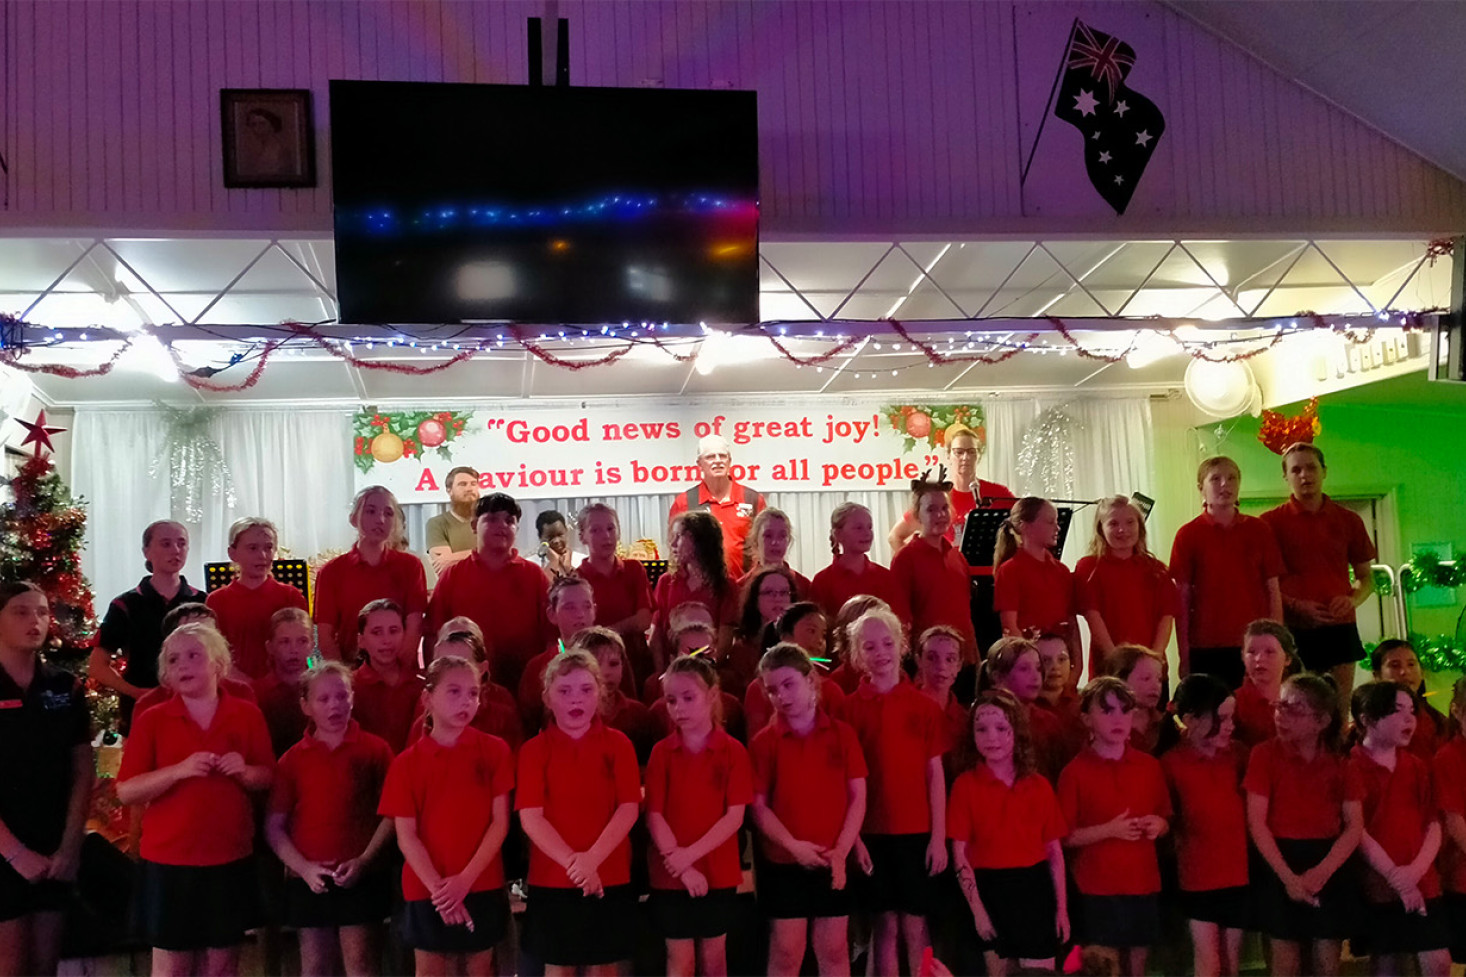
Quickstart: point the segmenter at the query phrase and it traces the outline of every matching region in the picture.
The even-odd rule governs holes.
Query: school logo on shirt
[[[70,708],[73,701],[69,692],[42,691],[39,697],[40,706],[43,711],[56,711]]]
[[[751,518],[754,514],[754,503],[738,503],[736,511],[739,518]]]

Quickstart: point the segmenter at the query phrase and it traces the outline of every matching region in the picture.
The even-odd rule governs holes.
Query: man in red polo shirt
[[[743,575],[745,540],[753,519],[767,504],[759,492],[735,482],[731,476],[731,453],[727,441],[719,435],[710,435],[699,440],[697,464],[703,481],[675,498],[669,513],[669,521],[688,511],[702,509],[712,514],[722,528],[725,561],[730,578],[735,580]]]
[[[1342,703],[1349,703],[1357,662],[1365,656],[1356,621],[1356,609],[1373,591],[1371,567],[1377,553],[1361,518],[1328,498],[1322,490],[1327,471],[1322,450],[1310,443],[1298,442],[1286,448],[1282,457],[1283,474],[1292,492],[1288,501],[1260,517],[1274,532],[1285,567],[1280,582],[1285,618],[1295,637],[1299,656],[1307,670],[1334,675]]]

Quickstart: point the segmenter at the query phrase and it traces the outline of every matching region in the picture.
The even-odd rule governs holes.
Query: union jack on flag
[[[1114,103],[1118,91],[1130,69],[1135,64],[1135,53],[1131,47],[1114,37],[1093,30],[1081,22],[1076,22],[1068,54],[1067,70],[1087,69],[1094,81],[1103,83],[1107,90],[1106,103]]]

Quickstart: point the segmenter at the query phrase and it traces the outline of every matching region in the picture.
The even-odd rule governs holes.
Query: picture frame
[[[304,188],[317,186],[311,91],[307,89],[220,89],[224,187],[229,188]]]

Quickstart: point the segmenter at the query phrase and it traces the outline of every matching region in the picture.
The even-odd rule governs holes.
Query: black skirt
[[[996,937],[983,947],[1003,958],[1041,960],[1054,958],[1060,949],[1056,923],[1057,900],[1051,871],[1047,861],[1029,867],[1012,869],[978,869],[973,872],[979,897],[994,927]]]
[[[30,883],[7,863],[0,862],[0,923],[38,913],[63,911],[69,905],[74,885],[67,882],[45,879]]]
[[[510,912],[507,893],[502,889],[468,893],[463,903],[474,923],[473,931],[462,925],[447,926],[429,899],[404,902],[399,917],[399,928],[404,944],[413,949],[438,954],[474,954],[492,949],[504,939],[509,925]]]
[[[1342,940],[1356,933],[1357,891],[1352,863],[1346,863],[1330,879],[1318,896],[1319,906],[1314,906],[1292,900],[1278,876],[1266,865],[1255,875],[1252,883],[1257,911],[1258,926],[1269,938],[1298,942],[1312,940]],[[1275,841],[1286,864],[1296,873],[1304,872],[1320,863],[1327,855],[1336,839],[1279,839]]]
[[[1099,946],[1120,949],[1152,947],[1159,939],[1159,902],[1157,894],[1141,895],[1086,895],[1081,893],[1076,900],[1077,917],[1077,943],[1088,946]]]
[[[1384,954],[1411,954],[1447,948],[1451,942],[1451,934],[1448,929],[1448,911],[1440,899],[1427,902],[1425,915],[1406,912],[1402,903],[1397,900],[1389,903],[1364,902],[1359,911],[1357,936],[1351,939],[1351,949],[1356,956]]]
[[[583,967],[629,960],[635,951],[640,921],[636,896],[630,885],[607,887],[601,897],[587,897],[577,888],[530,887],[527,896],[524,943],[540,962],[553,965]]]
[[[761,857],[756,862],[755,877],[759,910],[767,917],[773,919],[798,919],[844,917],[850,914],[853,901],[850,890],[850,878],[843,889],[833,890],[831,872],[827,869],[807,869],[799,865],[773,862]]]
[[[1252,891],[1249,886],[1232,887],[1198,891],[1178,890],[1176,894],[1177,907],[1185,919],[1214,924],[1225,928],[1246,929],[1251,925],[1252,913],[1251,909]]]
[[[292,873],[285,877],[283,893],[283,922],[296,929],[375,925],[384,921],[391,914],[393,879],[384,871],[376,869],[362,875],[353,886],[344,888],[328,883],[326,891],[318,895],[311,890],[304,880]]]
[[[661,937],[667,940],[708,939],[726,935],[736,918],[738,910],[736,888],[709,890],[704,896],[693,897],[685,890],[652,889],[648,902],[653,923]]]
[[[855,883],[861,907],[871,912],[896,912],[913,916],[924,916],[930,911],[936,882],[926,869],[926,853],[930,834],[883,835],[873,834],[861,836],[872,861],[872,873],[867,877],[857,869],[850,872],[851,880]]]
[[[257,882],[253,859],[247,858],[217,866],[181,866],[160,864],[144,860],[140,863],[133,905],[135,934],[140,942],[159,949],[182,952],[232,947],[243,942],[247,931],[260,923]]]
[[[1453,962],[1457,964],[1466,964],[1466,894],[1447,892],[1441,901],[1451,938],[1450,952]]]

